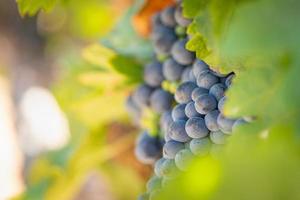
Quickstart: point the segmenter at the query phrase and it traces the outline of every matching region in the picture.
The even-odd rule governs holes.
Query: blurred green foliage
[[[254,1],[244,0],[183,0],[184,14],[194,20],[187,31],[192,35],[187,47],[220,72],[234,72],[238,75],[233,81],[233,86],[227,91],[228,101],[225,106],[225,114],[231,117],[241,117],[248,116],[255,117],[255,121],[238,129],[231,138],[228,144],[216,158],[206,157],[194,161],[187,173],[182,174],[176,181],[162,190],[160,199],[180,200],[185,199],[217,199],[227,200],[243,199],[248,200],[300,199],[299,182],[300,150],[299,146],[300,94],[298,87],[300,83],[299,37],[300,33],[299,15],[300,3],[293,0],[258,0]],[[73,137],[71,143],[60,151],[48,153],[36,161],[32,168],[28,190],[24,195],[24,199],[69,199],[78,189],[89,171],[96,169],[110,177],[112,187],[120,199],[133,199],[142,189],[143,182],[133,169],[120,166],[112,162],[107,162],[131,141],[133,136],[126,136],[111,144],[106,143],[106,124],[112,121],[126,121],[127,117],[123,105],[125,98],[134,85],[142,80],[142,64],[152,56],[149,41],[138,37],[130,22],[131,18],[141,6],[144,1],[138,1],[123,17],[114,29],[110,32],[113,23],[116,19],[110,15],[111,8],[106,1],[93,1],[66,2],[70,32],[83,38],[96,38],[106,35],[98,43],[90,46],[83,51],[84,62],[76,55],[68,55],[61,64],[64,68],[63,79],[54,87],[54,92],[70,120]],[[19,1],[20,13],[33,15],[41,8],[47,10],[53,8],[56,1],[24,1]],[[173,92],[175,86],[164,82],[164,87]],[[154,124],[145,124],[154,128]],[[101,24],[100,29],[96,24]]]

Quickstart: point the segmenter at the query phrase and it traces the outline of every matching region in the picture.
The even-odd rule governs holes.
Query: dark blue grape
[[[201,117],[201,114],[198,113],[195,108],[195,103],[192,101],[188,103],[185,108],[185,114],[188,118],[197,117]]]
[[[187,39],[181,39],[177,41],[176,41],[173,46],[171,50],[171,55],[173,56],[174,60],[180,64],[185,65],[190,65],[194,61],[195,55],[193,52],[188,51],[185,47],[187,42],[188,42]]]
[[[199,156],[204,156],[208,154],[209,154],[211,146],[212,145],[210,139],[207,137],[204,138],[194,139],[190,141],[189,146],[190,144],[190,149],[193,154]]]
[[[212,132],[210,133],[210,137],[211,141],[215,144],[225,144],[228,137],[228,135],[227,135],[221,131],[215,131],[217,132]]]
[[[177,152],[184,148],[185,147],[183,143],[172,140],[171,140],[167,142],[166,142],[164,146],[163,147],[163,154],[164,158],[169,159],[174,159]]]
[[[180,151],[176,154],[175,159],[175,163],[178,168],[183,171],[186,171],[189,166],[194,158],[195,158],[191,151],[188,149],[184,149]]]
[[[192,82],[195,80],[191,79],[192,78],[190,74],[192,70],[191,67],[186,67],[183,72],[181,76],[181,80],[182,84],[184,82]]]
[[[220,114],[219,115],[217,119],[217,122],[220,129],[221,131],[222,129],[222,132],[229,134],[233,133],[232,132],[232,129],[233,125],[235,122],[235,120],[227,118],[224,115]]]
[[[221,83],[218,83],[214,85],[210,88],[209,93],[210,94],[214,96],[218,101],[223,97],[224,97],[226,89],[226,86]]]
[[[156,161],[154,167],[154,171],[156,176],[161,177],[163,176],[163,170],[162,172],[163,168],[162,167],[164,162],[165,162],[166,159],[164,158],[160,158],[160,159]]]
[[[161,85],[161,84],[164,79],[164,77],[162,71],[162,64],[157,61],[154,61],[146,66],[144,72],[144,79],[147,84],[153,87],[157,87]]]
[[[219,82],[219,78],[211,73],[209,70],[207,70],[198,75],[197,80],[197,82],[198,86],[204,88],[209,89],[215,84]]]
[[[148,181],[146,185],[147,191],[148,192],[150,192],[160,189],[162,185],[161,186],[161,181],[162,181],[160,177],[156,176],[152,176]]]
[[[175,100],[179,103],[187,103],[191,101],[192,99],[191,100],[191,95],[193,91],[197,86],[195,83],[191,82],[185,82],[181,84],[177,89],[175,93]]]
[[[139,107],[148,106],[149,104],[149,100],[151,95],[153,91],[153,88],[147,85],[143,84],[141,85],[137,88],[133,94],[133,99]]]
[[[219,100],[218,104],[218,108],[221,113],[225,112],[224,111],[224,105],[226,101],[226,97],[225,96]]]
[[[152,94],[150,98],[150,104],[152,109],[158,113],[162,113],[171,109],[172,104],[173,100],[173,98],[172,94],[162,89],[156,89]]]
[[[170,58],[164,62],[163,65],[163,74],[167,80],[172,81],[176,81],[180,79],[184,69],[184,66],[181,65],[177,63],[174,59]]]
[[[143,163],[147,164],[151,164],[155,162],[161,155],[161,151],[162,147],[161,143],[158,138],[152,137],[146,132],[140,134],[136,144],[135,153],[136,157]]]
[[[165,112],[161,115],[160,122],[161,129],[166,133],[167,133],[168,128],[173,121],[171,113],[171,111],[167,111]]]
[[[134,98],[130,95],[127,99],[125,105],[127,111],[134,121],[136,125],[139,125],[141,116],[142,114],[140,108],[135,102],[133,99]]]
[[[175,11],[175,14],[174,14],[176,22],[181,26],[183,27],[187,27],[191,22],[192,21],[188,19],[183,16],[182,11],[182,7],[178,6]]]
[[[206,114],[215,109],[216,109],[217,105],[217,102],[215,98],[211,95],[207,94],[203,94],[196,99],[195,103],[195,107],[198,113],[205,115]]]
[[[204,88],[198,87],[194,89],[191,96],[193,101],[197,101],[195,100],[200,96],[204,94],[208,94],[209,92],[210,91]]]
[[[185,114],[185,110],[186,104],[179,104],[175,106],[172,111],[172,118],[174,121],[179,120],[187,120],[187,116]]]
[[[177,38],[177,37],[174,31],[170,31],[166,32],[160,36],[156,36],[158,37],[154,40],[153,39],[154,50],[156,54],[161,55],[169,55],[171,51],[171,49],[174,43],[176,42]],[[165,31],[167,31],[166,29]]]
[[[204,117],[206,126],[210,131],[218,131],[219,129],[219,127],[217,123],[217,119],[220,113],[218,110],[214,110],[205,115],[205,119]]]
[[[190,140],[191,139],[187,134],[185,128],[185,124],[186,122],[182,120],[177,120],[179,121],[175,121],[170,125],[169,129],[170,137],[174,140],[180,142],[186,142]]]
[[[188,136],[192,138],[201,138],[206,137],[209,133],[209,131],[206,126],[205,123],[204,119],[200,117],[194,117],[192,118],[191,118],[186,122],[185,127],[186,131]]]
[[[196,59],[193,64],[193,73],[195,77],[197,77],[203,72],[209,69],[209,67],[204,61],[197,59]]]
[[[189,81],[192,82],[196,83],[197,81],[196,76],[195,78],[194,74],[192,70],[190,70],[189,77]]]
[[[174,27],[176,26],[175,15],[174,17],[175,13],[175,8],[174,6],[170,6],[168,7],[161,12],[161,22],[165,25],[169,27]]]

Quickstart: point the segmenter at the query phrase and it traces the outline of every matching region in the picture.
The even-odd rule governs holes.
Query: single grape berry
[[[207,137],[204,138],[194,139],[190,141],[189,145],[190,147],[191,152],[195,155],[200,156],[204,156],[209,154],[210,150],[212,144],[209,138]]]
[[[223,97],[224,97],[226,89],[226,86],[225,85],[221,83],[216,83],[218,84],[215,84],[210,88],[209,93],[210,94],[214,96],[217,100],[218,101]]]
[[[152,94],[150,98],[150,104],[152,109],[158,113],[162,113],[171,109],[173,98],[172,94],[162,89],[156,89]]]
[[[193,73],[195,77],[197,77],[203,72],[209,69],[209,67],[204,61],[197,59],[196,59],[193,64]]]
[[[174,17],[175,13],[175,8],[174,6],[170,6],[168,7],[162,11],[160,16],[161,18],[161,22],[166,26],[170,27],[174,27],[176,26],[175,15]]]
[[[227,118],[224,115],[220,114],[219,115],[217,119],[217,122],[220,129],[223,132],[227,134],[231,134],[232,133],[232,129],[233,125],[235,122],[235,120]]]
[[[155,162],[161,155],[161,150],[162,146],[160,141],[159,139],[155,137],[151,137],[147,132],[145,132],[141,134],[137,140],[136,144],[135,153],[136,157],[142,162],[146,164],[151,164]]]
[[[164,158],[169,159],[174,159],[177,152],[184,148],[185,147],[183,143],[172,140],[171,140],[167,142],[166,142],[164,146],[163,147],[163,154]]]
[[[217,119],[220,113],[218,110],[214,110],[205,115],[205,122],[206,126],[210,131],[214,131],[214,132],[219,130],[219,127],[217,123]]]
[[[171,113],[171,111],[169,110],[165,112],[161,115],[160,121],[160,125],[161,129],[165,132],[163,133],[166,133],[168,128],[173,121]]]
[[[174,121],[179,120],[187,120],[187,116],[185,114],[185,110],[186,104],[179,104],[175,106],[172,111],[172,118]]]
[[[163,74],[166,79],[170,81],[176,81],[180,79],[184,69],[184,66],[177,63],[173,58],[170,58],[164,62],[163,65]]]
[[[181,26],[183,27],[187,27],[191,22],[192,21],[186,18],[182,15],[182,7],[180,6],[178,6],[175,11],[175,14],[174,14],[176,22]]]
[[[217,132],[212,132],[210,133],[210,137],[211,141],[215,144],[225,144],[228,137],[229,136],[225,134],[221,131],[215,131]]]
[[[157,61],[155,61],[147,65],[146,66],[144,72],[144,79],[145,81],[149,86],[156,87],[160,86],[164,78],[162,71],[162,64]]]
[[[192,93],[192,100],[195,101],[196,101],[196,99],[200,96],[204,94],[208,94],[209,92],[210,91],[204,88],[198,87],[194,89]]]
[[[185,114],[188,118],[197,117],[201,117],[201,113],[200,115],[196,110],[195,105],[196,104],[192,101],[188,103],[185,108]]]
[[[183,171],[186,171],[189,166],[194,158],[195,158],[191,151],[188,149],[184,149],[180,151],[176,154],[175,159],[175,163],[178,168]]]
[[[135,102],[133,99],[134,98],[130,95],[126,100],[125,105],[127,111],[134,121],[135,124],[138,125],[139,125],[141,116],[142,114],[140,108]]]
[[[148,106],[149,104],[149,100],[151,95],[153,91],[153,88],[147,85],[143,84],[141,84],[135,91],[133,94],[133,99],[139,107]]]
[[[194,53],[191,52],[185,48],[187,41],[187,39],[180,39],[175,42],[171,50],[171,54],[177,63],[184,65],[189,65],[193,63],[195,57]]]
[[[219,100],[218,104],[218,108],[221,113],[225,112],[224,111],[224,105],[226,101],[226,97],[225,96]]]
[[[177,89],[175,93],[175,100],[179,103],[187,103],[191,101],[192,99],[191,100],[191,95],[193,91],[197,86],[195,83],[191,82],[185,82],[181,84]]]
[[[186,131],[188,136],[192,138],[201,138],[206,137],[209,133],[209,131],[206,126],[205,123],[204,119],[200,117],[194,117],[192,118],[191,118],[186,122],[185,127]]]
[[[179,121],[175,121],[172,123],[171,124],[169,128],[170,137],[174,140],[180,142],[186,142],[190,140],[191,139],[187,134],[185,128],[185,124],[186,122],[182,120],[177,120]]]
[[[217,105],[217,101],[216,100],[212,95],[208,94],[203,94],[196,99],[195,103],[195,107],[197,111],[199,113],[204,115],[215,109],[216,109]]]
[[[200,87],[204,88],[209,89],[215,84],[219,82],[219,78],[211,73],[211,71],[207,70],[198,75],[197,80],[197,85]]]
[[[161,55],[169,55],[172,47],[175,42],[177,39],[177,37],[173,31],[168,31],[168,32],[163,34],[160,36],[159,36],[154,40],[153,41],[154,50],[156,54]]]
[[[190,67],[185,67],[185,68],[181,76],[181,81],[182,83],[187,82],[192,82],[196,81],[193,79],[195,78],[191,76],[192,68]]]

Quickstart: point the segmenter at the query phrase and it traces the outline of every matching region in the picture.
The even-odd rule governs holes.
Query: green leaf
[[[58,1],[59,0],[17,0],[18,5],[19,9],[19,13],[20,11],[21,15],[25,15],[27,14],[31,16],[35,15],[39,10],[43,10],[47,11],[51,10]]]
[[[122,55],[132,56],[137,58],[141,60],[149,60],[152,55],[152,47],[149,40],[140,37],[135,31],[131,22],[133,16],[139,11],[140,7],[144,4],[144,0],[135,0],[134,4],[127,12],[117,24],[113,30],[105,37],[100,42],[107,47],[112,49],[118,53]]]

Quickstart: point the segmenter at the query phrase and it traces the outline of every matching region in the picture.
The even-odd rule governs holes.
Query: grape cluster
[[[164,61],[161,69],[160,78],[158,78],[158,72],[155,76],[156,80],[161,80],[166,79],[167,81],[180,82],[174,95],[176,103],[173,107],[168,103],[169,107],[160,107],[165,109],[160,109],[160,128],[164,138],[164,142],[162,150],[162,157],[155,162],[154,167],[155,175],[147,182],[147,192],[139,197],[140,200],[153,199],[158,195],[161,188],[180,174],[187,170],[189,163],[196,157],[214,154],[225,144],[227,139],[236,127],[246,122],[244,119],[232,119],[224,116],[224,104],[226,101],[225,92],[230,86],[235,73],[222,74],[214,70],[203,61],[196,58],[194,53],[189,51],[185,47],[189,37],[185,35],[186,27],[190,24],[190,20],[185,19],[182,15],[182,8],[179,6],[171,6],[154,16],[153,21],[153,32],[151,36],[156,54],[159,58],[163,57]],[[145,79],[147,83],[155,78],[150,75],[145,73]],[[145,72],[150,73],[151,70],[146,69]],[[160,100],[159,104],[166,100]]]
[[[164,141],[164,137],[160,133],[159,124],[158,120],[151,123],[158,124],[158,129],[153,125],[149,127],[149,122],[145,127],[145,113],[149,113],[149,111],[158,116],[157,119],[165,112],[171,110],[174,103],[174,95],[167,89],[162,87],[163,83],[169,82],[172,83],[178,83],[186,80],[190,80],[192,69],[190,65],[193,62],[195,55],[184,48],[187,42],[185,31],[186,27],[190,24],[190,20],[185,19],[182,15],[182,8],[179,6],[170,6],[154,16],[152,20],[152,32],[150,37],[154,50],[155,54],[152,62],[146,65],[144,69],[144,83],[138,86],[136,90],[128,97],[126,104],[127,109],[134,121],[136,125],[139,125],[143,131],[142,132],[137,140],[135,154],[140,161],[146,164],[154,164],[155,161],[161,157],[162,148]]]

